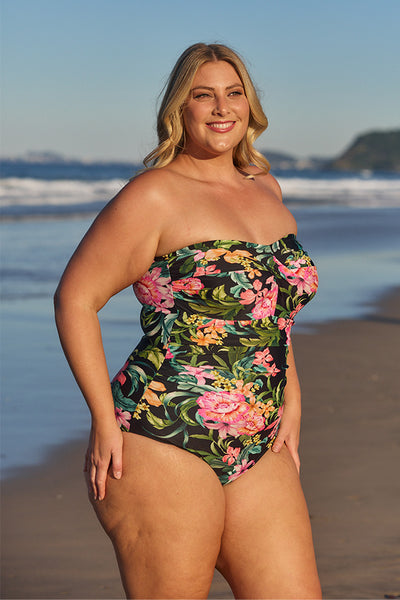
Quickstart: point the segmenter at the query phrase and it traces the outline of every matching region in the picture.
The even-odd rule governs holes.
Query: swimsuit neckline
[[[264,248],[269,248],[287,239],[295,239],[297,235],[293,233],[289,233],[276,240],[269,244],[264,244],[256,242],[234,239],[221,239],[221,238],[210,240],[206,240],[192,243],[185,246],[169,252],[163,254],[155,257],[157,259],[184,251],[195,247],[199,245],[214,245],[218,243],[225,244],[230,243],[234,243]]]

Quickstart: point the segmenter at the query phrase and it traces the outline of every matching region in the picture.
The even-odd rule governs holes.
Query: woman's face
[[[224,61],[217,61],[204,63],[198,70],[194,78],[190,93],[183,111],[183,116],[186,135],[185,152],[204,158],[221,155],[228,152],[232,154],[234,149],[246,134],[249,118],[249,104],[240,78],[231,64]]]

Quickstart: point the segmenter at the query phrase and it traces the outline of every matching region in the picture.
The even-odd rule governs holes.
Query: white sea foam
[[[304,205],[346,205],[358,207],[389,207],[400,206],[400,177],[348,176],[335,175],[331,177],[315,178],[304,176],[279,176],[278,179],[285,199]],[[78,205],[89,205],[96,202],[106,202],[116,194],[126,182],[121,179],[116,179],[92,181],[78,180],[46,180],[30,178],[5,178],[0,181],[0,205],[4,210],[8,207],[66,207],[71,206],[71,212]]]
[[[400,206],[400,177],[393,178],[363,177],[341,177],[316,179],[297,177],[278,177],[285,198],[302,200],[304,204],[308,202],[326,204],[341,204],[358,207],[367,207],[371,208]]]
[[[93,202],[103,201],[106,202],[116,194],[124,184],[124,181],[117,179],[93,181],[75,180],[45,180],[30,178],[5,178],[0,181],[0,206],[4,207],[11,206],[48,206],[85,204]]]

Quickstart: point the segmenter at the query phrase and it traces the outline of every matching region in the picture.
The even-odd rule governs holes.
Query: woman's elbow
[[[62,278],[53,296],[54,309],[56,320],[62,316],[69,317],[77,317],[80,315],[96,314],[101,309],[102,305],[94,293],[75,282],[65,281]]]

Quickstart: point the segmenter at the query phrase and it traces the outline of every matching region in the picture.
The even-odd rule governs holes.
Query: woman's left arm
[[[287,380],[284,393],[284,408],[279,429],[278,434],[272,448],[273,452],[279,452],[285,443],[294,461],[298,471],[300,470],[300,461],[298,451],[300,433],[301,411],[301,391],[295,363],[293,348],[291,343],[288,351],[287,360],[288,366],[286,374]]]

